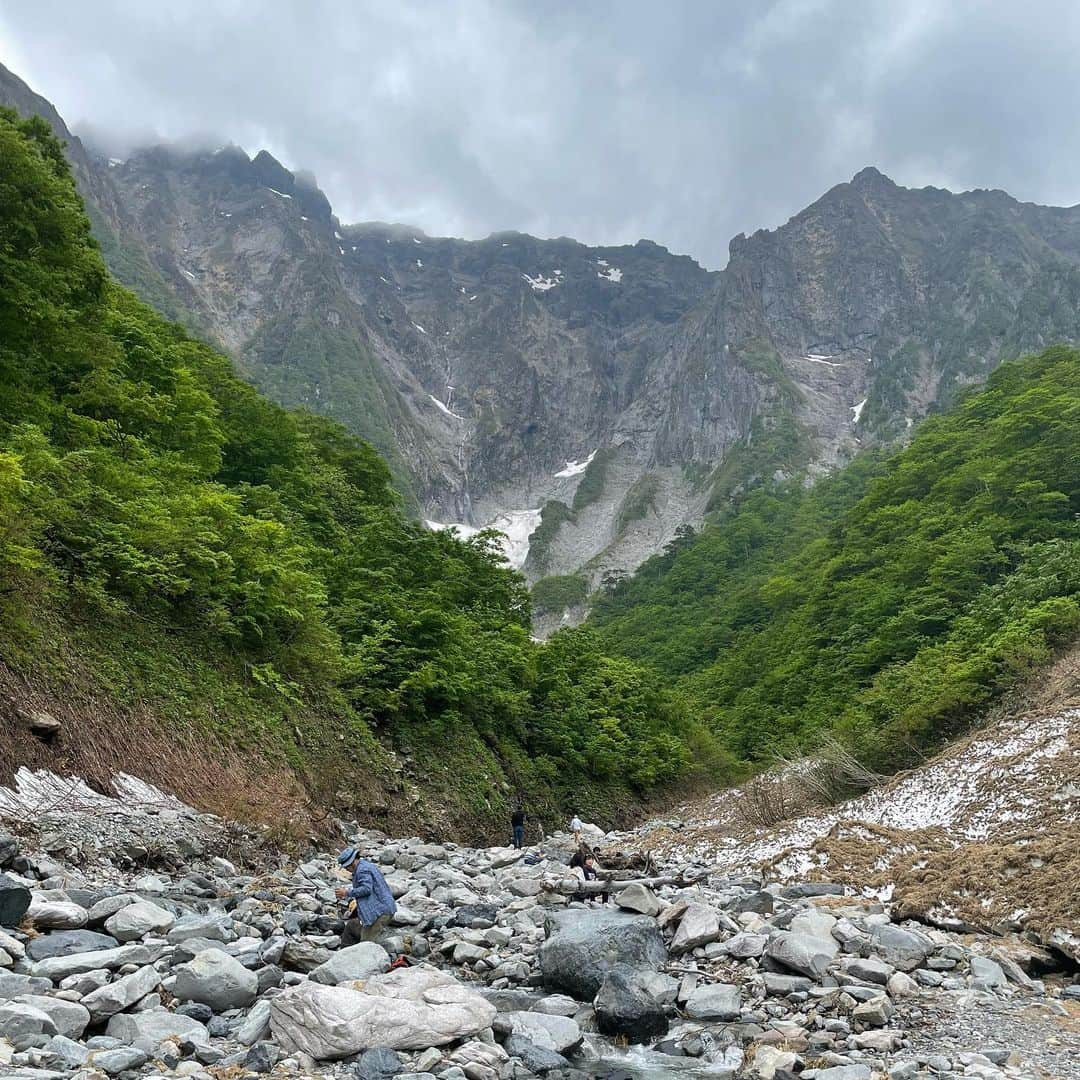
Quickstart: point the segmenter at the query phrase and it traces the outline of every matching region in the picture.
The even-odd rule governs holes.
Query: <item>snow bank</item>
[[[480,528],[461,523],[442,523],[431,520],[424,521],[428,528],[435,530],[449,530],[455,532],[460,539],[466,540],[478,534],[482,529],[494,529],[504,534],[504,539],[500,545],[502,552],[511,566],[518,570],[524,563],[528,554],[530,536],[540,524],[541,510],[537,508],[502,513]]]
[[[850,408],[853,414],[852,423],[854,424],[858,424],[861,418],[862,413],[867,403],[868,398],[865,398]]]
[[[433,395],[428,394],[430,400],[448,417],[458,420],[465,420],[465,417],[454,412],[445,404]],[[454,527],[452,526],[438,526],[441,527]]]
[[[581,461],[575,461],[567,460],[563,469],[554,474],[555,478],[569,478],[583,473],[596,456],[597,451],[595,449],[587,458]]]

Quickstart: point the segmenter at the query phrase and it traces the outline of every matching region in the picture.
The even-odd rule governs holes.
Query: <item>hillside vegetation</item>
[[[60,695],[77,682],[80,693],[149,714],[161,724],[292,767],[311,791],[356,793],[377,769],[389,770],[387,744],[431,765],[428,797],[452,821],[498,821],[519,791],[552,813],[574,803],[603,813],[711,763],[710,739],[655,676],[627,661],[604,656],[590,631],[573,632],[547,648],[530,641],[529,593],[486,534],[468,543],[417,526],[402,513],[385,464],[371,447],[324,417],[284,411],[236,377],[227,359],[157,315],[109,279],[60,148],[43,121],[0,110],[0,659],[10,675]],[[10,705],[0,701],[0,721],[18,727]]]
[[[729,750],[747,761],[804,748],[827,734],[840,736],[877,764],[896,769],[965,725],[996,695],[1048,661],[1060,644],[1076,636],[1080,621],[1080,352],[1056,346],[1022,361],[1006,363],[950,413],[926,420],[907,448],[887,458],[867,456],[808,490],[798,481],[752,490],[697,535],[687,533],[598,601],[590,621],[604,646],[647,664],[682,690]]]

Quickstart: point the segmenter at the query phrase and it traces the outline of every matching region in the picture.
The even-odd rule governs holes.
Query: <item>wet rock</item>
[[[582,1033],[576,1021],[567,1017],[523,1011],[500,1014],[496,1022],[496,1030],[502,1029],[508,1033],[522,1036],[539,1046],[561,1053],[579,1044],[582,1039]]]
[[[605,1035],[625,1037],[631,1043],[648,1042],[667,1033],[669,1024],[664,1005],[654,996],[640,971],[630,968],[614,968],[606,974],[594,1002],[598,1030]]]
[[[539,962],[545,986],[564,991],[581,1000],[591,1000],[599,990],[605,974],[618,964],[655,969],[667,960],[667,952],[655,921],[650,918],[617,912],[596,912],[566,911],[549,918],[549,936],[539,950]]]
[[[512,1034],[505,1041],[504,1046],[509,1056],[520,1060],[530,1072],[540,1076],[544,1076],[554,1071],[570,1068],[566,1058],[552,1050],[537,1045],[524,1036]]]

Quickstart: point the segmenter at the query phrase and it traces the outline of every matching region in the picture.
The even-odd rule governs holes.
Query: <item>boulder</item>
[[[109,983],[83,997],[83,1003],[90,1012],[93,1021],[97,1022],[125,1010],[156,989],[160,982],[161,976],[152,965],[146,965],[129,974]]]
[[[110,1049],[96,1051],[91,1054],[87,1063],[90,1067],[104,1072],[112,1076],[138,1069],[148,1060],[149,1054],[133,1046],[122,1046]]]
[[[139,901],[123,907],[105,921],[104,928],[120,942],[127,942],[139,940],[149,934],[161,934],[170,929],[176,920],[172,913],[149,901]]]
[[[973,987],[977,989],[989,990],[1004,986],[1008,983],[1002,967],[995,960],[979,955],[972,955],[970,962],[971,981]]]
[[[80,905],[68,901],[43,899],[39,896],[32,896],[26,915],[37,930],[54,929],[62,930],[79,929],[87,925],[88,911]]]
[[[23,918],[30,906],[31,900],[31,894],[28,888],[6,874],[0,874],[0,926],[15,927]]]
[[[356,1080],[390,1080],[402,1072],[403,1068],[401,1060],[397,1053],[386,1047],[374,1047],[363,1052],[353,1067],[353,1075]]]
[[[13,1041],[23,1036],[42,1035],[48,1037],[59,1033],[54,1021],[47,1013],[32,1005],[19,1002],[7,1001],[0,1003],[0,1037]]]
[[[269,1001],[264,999],[259,1001],[252,1007],[243,1023],[236,1033],[237,1041],[246,1046],[252,1045],[267,1038],[269,1033],[270,1011]]]
[[[390,964],[389,953],[380,945],[373,942],[364,942],[338,950],[332,955],[330,960],[312,970],[309,976],[313,981],[329,985],[336,985],[357,980],[363,980],[372,975],[387,971]]]
[[[423,964],[371,977],[362,990],[307,981],[284,990],[270,1001],[270,1019],[273,1036],[288,1053],[300,1051],[318,1060],[339,1059],[378,1045],[397,1050],[414,1050],[443,1045],[475,1035],[489,1027],[496,1014],[495,1006],[444,972]]]
[[[667,1033],[669,1025],[665,1008],[650,991],[638,969],[617,967],[607,972],[594,1001],[594,1009],[599,1031],[606,1035],[624,1037],[631,1043],[648,1042]]]
[[[692,902],[683,914],[671,944],[672,952],[680,953],[714,941],[720,936],[720,925],[718,912],[706,905]]]
[[[628,886],[614,896],[615,903],[622,909],[649,916],[656,916],[661,911],[663,906],[661,902],[649,888],[639,883],[635,883]]]
[[[50,980],[12,972],[0,972],[0,1000],[11,999],[30,994],[39,994],[44,993],[52,989],[52,984]]]
[[[512,1034],[522,1036],[537,1045],[560,1054],[579,1044],[582,1039],[582,1033],[576,1021],[569,1017],[525,1011],[514,1011],[501,1014],[498,1018],[498,1026]]]
[[[79,1039],[89,1024],[91,1017],[88,1009],[80,1003],[43,995],[28,995],[17,999],[22,1003],[30,1005],[47,1014],[53,1021],[59,1035],[72,1039]]]
[[[686,1015],[692,1019],[703,1020],[735,1021],[740,1017],[742,1005],[739,987],[732,984],[715,983],[698,986],[689,996],[686,1003]]]
[[[34,961],[114,948],[120,944],[114,937],[83,929],[60,931],[38,936],[28,943],[26,951],[29,958]]]
[[[739,932],[722,943],[725,954],[737,959],[748,959],[762,956],[768,944],[768,936],[764,934],[756,934],[745,932]]]
[[[855,960],[847,966],[847,973],[854,977],[863,981],[879,985],[886,985],[890,977],[894,974],[895,970],[892,966],[874,958]]]
[[[106,1029],[108,1035],[130,1045],[136,1045],[145,1050],[153,1050],[165,1039],[186,1040],[199,1045],[209,1043],[209,1033],[204,1024],[195,1019],[177,1012],[171,1012],[161,1008],[130,1013],[121,1013],[111,1016]]]
[[[0,868],[9,868],[19,853],[19,842],[17,838],[5,833],[0,833]]]
[[[232,929],[232,920],[226,915],[206,915],[194,914],[185,916],[177,920],[168,931],[167,939],[170,944],[179,944],[194,938],[225,943],[234,940],[236,936]]]
[[[255,1000],[258,990],[258,976],[229,954],[215,948],[202,951],[189,962],[177,966],[173,993],[178,1000],[204,1003],[217,1012],[247,1007]]]
[[[934,951],[935,947],[933,942],[922,934],[889,923],[874,926],[869,930],[874,950],[885,962],[902,971],[908,972],[922,966]]]
[[[839,945],[833,938],[817,938],[807,935],[783,931],[776,934],[770,941],[765,954],[783,966],[813,979],[819,979],[826,971],[839,951]]]
[[[667,960],[667,951],[656,922],[649,917],[618,912],[571,910],[548,917],[548,937],[539,950],[540,967],[545,986],[564,991],[581,1000],[592,1000],[599,990],[605,974],[618,964],[655,970]]]
[[[530,1072],[542,1076],[556,1070],[570,1069],[569,1062],[565,1057],[544,1047],[538,1046],[523,1036],[512,1034],[504,1042],[504,1047],[510,1056],[520,1060]]]
[[[285,942],[281,957],[281,965],[288,969],[309,973],[321,965],[331,960],[333,954],[325,947],[304,940],[290,939]]]
[[[145,965],[151,961],[151,953],[144,945],[128,944],[112,949],[98,950],[64,956],[51,957],[34,963],[31,969],[31,974],[36,977],[45,978],[58,982],[72,975],[81,974],[101,969],[111,970],[129,964]]]

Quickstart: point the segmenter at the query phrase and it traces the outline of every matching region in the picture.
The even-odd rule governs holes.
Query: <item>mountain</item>
[[[509,534],[508,551],[532,583],[545,578],[542,629],[550,629],[604,579],[628,571],[725,504],[733,493],[772,477],[825,472],[867,447],[903,440],[914,423],[987,375],[1001,360],[1055,341],[1080,339],[1080,210],[1023,205],[1001,192],[901,188],[872,168],[835,187],[780,228],[733,239],[728,267],[714,273],[649,241],[621,247],[596,247],[511,233],[474,242],[430,236],[402,225],[343,225],[311,177],[290,172],[263,150],[252,158],[233,146],[213,152],[154,146],[110,163],[74,143],[83,194],[115,239],[103,246],[113,272],[160,308],[170,304],[235,358],[244,375],[277,400],[333,415],[384,453],[413,512],[433,523],[460,523],[463,532],[494,523]],[[15,104],[41,112],[68,139],[54,109],[22,88]]]

